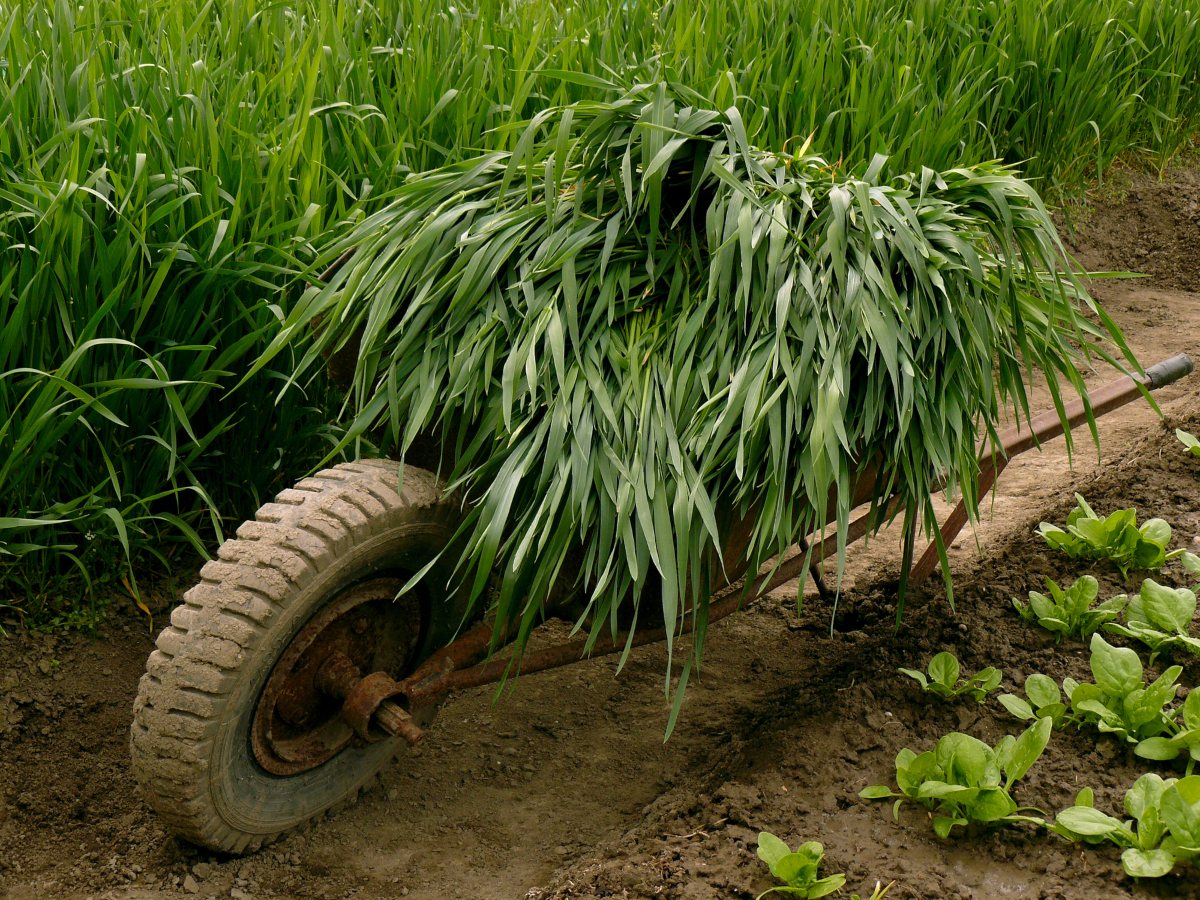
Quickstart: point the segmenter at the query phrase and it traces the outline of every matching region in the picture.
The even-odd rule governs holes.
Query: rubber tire
[[[268,773],[255,760],[248,737],[258,697],[277,659],[303,625],[342,589],[383,569],[416,571],[447,545],[460,517],[459,507],[445,497],[434,475],[408,466],[400,483],[398,462],[366,460],[321,471],[264,505],[202,569],[200,582],[187,591],[149,657],[135,703],[130,737],[133,772],[146,800],[178,835],[196,844],[229,853],[249,852],[349,801],[402,747],[398,740],[348,747],[317,768],[286,778]],[[449,640],[464,619],[465,596],[448,594],[426,611],[418,660]],[[436,565],[427,577],[448,576],[455,559]]]

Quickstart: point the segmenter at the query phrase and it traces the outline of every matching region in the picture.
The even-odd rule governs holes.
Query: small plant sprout
[[[1067,722],[1068,707],[1057,684],[1049,677],[1040,673],[1034,673],[1027,677],[1025,684],[1025,699],[1013,694],[1001,694],[998,698],[999,702],[1016,718],[1023,721],[1031,721],[1041,718],[1051,719],[1055,730],[1062,728]]]
[[[998,688],[1003,676],[1001,671],[993,667],[986,667],[973,675],[960,679],[961,667],[956,657],[947,650],[934,655],[928,666],[928,676],[918,670],[900,667],[898,671],[919,683],[924,691],[934,694],[945,699],[952,699],[966,695],[982,703],[988,694]]]
[[[1188,453],[1195,457],[1200,458],[1200,440],[1195,435],[1178,428],[1175,432],[1176,437],[1183,445]]]
[[[1124,625],[1113,623],[1106,625],[1107,630],[1140,641],[1151,649],[1151,663],[1162,651],[1181,650],[1200,656],[1200,640],[1188,633],[1198,604],[1196,594],[1187,588],[1172,588],[1161,585],[1151,579],[1145,579],[1139,593],[1130,599],[1126,611],[1126,621]]]
[[[1059,643],[1065,636],[1087,641],[1103,625],[1116,619],[1128,600],[1122,594],[1092,607],[1098,595],[1099,585],[1095,578],[1085,574],[1064,590],[1052,579],[1045,579],[1049,595],[1031,590],[1028,604],[1023,604],[1014,597],[1013,605],[1022,618],[1054,633]]]
[[[1121,859],[1125,873],[1136,878],[1156,878],[1169,874],[1178,863],[1200,857],[1200,776],[1190,775],[1181,779],[1164,779],[1151,772],[1139,778],[1126,793],[1123,806],[1131,819],[1123,821],[1095,809],[1091,790],[1082,791],[1073,806],[1060,812],[1049,829],[1070,840],[1091,843],[1110,842],[1124,849]]]
[[[967,734],[952,732],[940,738],[934,749],[918,754],[907,748],[901,750],[895,761],[898,793],[883,785],[869,786],[858,795],[865,799],[896,799],[893,809],[894,818],[905,801],[916,801],[934,812],[933,827],[940,837],[946,838],[954,827],[975,823],[985,825],[1026,821],[1042,824],[1042,819],[1019,814],[1026,808],[1018,806],[1011,793],[1014,785],[1040,757],[1048,742],[1052,729],[1051,719],[1041,718],[1018,737],[1005,736],[994,748]]]
[[[1136,512],[1133,508],[1118,510],[1105,517],[1098,516],[1081,495],[1076,494],[1077,507],[1069,513],[1065,529],[1046,522],[1039,523],[1038,531],[1050,546],[1060,549],[1072,558],[1111,561],[1127,578],[1129,570],[1158,570],[1175,554],[1168,555],[1166,549],[1171,540],[1172,530],[1168,522],[1154,517],[1138,527]]]
[[[846,881],[845,874],[836,874],[823,878],[819,877],[819,867],[824,854],[823,844],[815,841],[803,843],[794,852],[783,840],[768,832],[760,832],[757,855],[768,867],[772,875],[783,883],[769,889],[758,895],[758,900],[770,894],[782,894],[804,898],[817,898],[826,896],[840,889]]]

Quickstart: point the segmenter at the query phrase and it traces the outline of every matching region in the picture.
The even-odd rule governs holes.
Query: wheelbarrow
[[[495,622],[470,620],[466,591],[457,585],[452,541],[462,510],[429,471],[387,460],[362,460],[335,466],[304,479],[258,510],[204,567],[157,640],[136,698],[131,734],[132,766],[145,798],[175,832],[189,841],[226,853],[250,852],[351,799],[397,753],[421,740],[440,703],[455,692],[658,641],[668,637],[664,628],[602,638],[589,647],[582,638],[526,652],[515,661],[510,648],[495,649]],[[979,495],[985,495],[1010,459],[1089,420],[1086,403],[1079,399],[1059,413],[1048,411],[1006,432],[980,456]],[[727,585],[710,601],[708,621],[719,620],[806,571],[810,562],[836,553],[836,534],[805,547],[764,575],[742,571],[743,585]],[[1148,368],[1144,376],[1125,376],[1090,393],[1092,415],[1098,417],[1192,372],[1193,362],[1182,353]],[[876,505],[848,524],[848,540],[856,541],[883,520]],[[908,585],[922,583],[939,565],[934,545],[910,568]],[[948,546],[967,522],[967,509],[961,502],[941,527],[942,546]],[[858,474],[853,501],[860,505],[875,497],[875,474],[870,466]],[[746,528],[735,523],[725,537],[725,560],[742,558]],[[899,501],[893,500],[882,507],[890,515]]]

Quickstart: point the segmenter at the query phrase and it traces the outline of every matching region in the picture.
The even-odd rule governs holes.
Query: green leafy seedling
[[[1200,439],[1188,432],[1178,428],[1174,434],[1192,456],[1200,458]]]
[[[1187,588],[1174,589],[1159,584],[1151,579],[1145,579],[1139,593],[1130,599],[1126,611],[1126,625],[1111,623],[1106,626],[1108,631],[1136,639],[1151,648],[1151,662],[1163,651],[1181,650],[1200,656],[1200,640],[1188,633],[1198,604],[1196,594]],[[1184,563],[1190,566],[1190,560]]]
[[[918,682],[924,691],[934,694],[945,699],[953,699],[964,695],[969,696],[979,702],[983,702],[989,693],[999,687],[1003,676],[1001,671],[993,667],[986,667],[973,675],[960,679],[961,668],[958,660],[951,652],[943,651],[934,656],[928,666],[928,676],[918,670],[900,667],[898,671]]]
[[[1091,790],[1080,793],[1075,805],[1060,812],[1049,829],[1071,840],[1092,843],[1107,841],[1123,848],[1122,865],[1127,874],[1136,878],[1153,878],[1168,875],[1177,864],[1200,856],[1200,776],[1190,775],[1181,779],[1164,779],[1152,772],[1139,778],[1125,794],[1124,805],[1130,819],[1123,821],[1095,809]]]
[[[1034,591],[1029,592],[1029,604],[1022,604],[1015,597],[1012,602],[1015,608],[1024,620],[1035,623],[1054,634],[1059,642],[1065,637],[1074,637],[1085,641],[1105,624],[1116,619],[1128,600],[1123,594],[1093,606],[1099,592],[1098,580],[1085,574],[1064,590],[1052,579],[1045,579],[1049,595]]]
[[[1067,722],[1069,708],[1065,702],[1058,685],[1049,677],[1040,673],[1034,673],[1027,677],[1025,683],[1025,699],[1013,694],[1001,694],[998,698],[999,702],[1016,718],[1023,721],[1031,721],[1041,718],[1050,718],[1055,730],[1062,728]]]
[[[762,861],[766,863],[772,875],[784,883],[768,889],[758,896],[758,900],[772,893],[784,894],[804,898],[816,898],[823,897],[840,889],[846,881],[845,874],[836,874],[819,879],[819,866],[824,854],[823,844],[815,841],[803,843],[793,852],[782,839],[768,832],[760,832],[757,854]]]
[[[1172,736],[1159,736],[1147,738],[1139,742],[1135,749],[1136,754],[1144,758],[1161,761],[1171,761],[1184,754],[1188,755],[1187,774],[1192,774],[1196,762],[1200,760],[1200,690],[1192,690],[1179,709],[1180,722],[1176,726],[1180,729]]]
[[[1099,731],[1113,734],[1135,744],[1148,738],[1175,732],[1174,712],[1165,708],[1176,696],[1176,680],[1182,672],[1181,666],[1171,666],[1152,684],[1145,683],[1143,666],[1136,652],[1130,649],[1111,645],[1099,633],[1092,636],[1090,666],[1096,683],[1080,683],[1064,678],[1063,687],[1070,700],[1074,720],[1082,724],[1093,724]]]
[[[1172,537],[1171,525],[1159,518],[1151,518],[1139,527],[1135,509],[1118,510],[1105,517],[1098,516],[1081,495],[1076,493],[1077,507],[1069,513],[1065,529],[1046,522],[1039,523],[1038,531],[1050,546],[1061,550],[1072,558],[1111,561],[1126,578],[1130,569],[1143,570],[1155,570],[1161,568],[1169,558],[1166,549]]]
[[[1041,718],[1018,737],[1006,735],[994,748],[967,734],[952,732],[939,739],[934,749],[918,754],[907,748],[901,750],[895,761],[898,794],[885,785],[873,785],[862,790],[859,796],[865,799],[896,799],[892,814],[897,818],[904,801],[916,802],[935,812],[933,823],[935,832],[942,838],[948,837],[954,827],[973,823],[987,825],[1028,821],[1043,824],[1042,819],[1020,815],[1024,808],[1018,806],[1011,793],[1014,785],[1040,757],[1048,742],[1052,729],[1051,719]]]

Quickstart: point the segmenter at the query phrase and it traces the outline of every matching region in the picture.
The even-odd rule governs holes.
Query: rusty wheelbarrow
[[[600,639],[588,652],[582,638],[524,653],[516,666],[503,648],[493,654],[493,621],[470,622],[465,591],[455,587],[453,553],[442,553],[455,532],[462,508],[427,470],[384,460],[364,460],[317,472],[265,505],[207,563],[158,638],[136,698],[131,738],[133,769],[147,801],[182,838],[232,854],[252,851],[353,797],[405,745],[418,743],[441,701],[453,692],[498,681],[507,674],[536,672],[667,638],[662,628]],[[1063,412],[1047,412],[1001,435],[998,445],[981,455],[980,497],[987,492],[1009,459],[1056,436],[1088,420],[1086,406],[1079,399]],[[1098,417],[1192,372],[1192,360],[1181,354],[1149,367],[1144,377],[1124,377],[1090,393],[1092,412]],[[809,554],[801,551],[743,586],[729,586],[713,598],[707,619],[714,622],[804,572]],[[931,546],[910,570],[909,584],[924,581],[938,566],[938,552]],[[848,524],[849,540],[858,540],[880,520],[878,506]],[[943,542],[949,544],[968,521],[961,503],[941,527]],[[874,474],[860,473],[854,499],[864,502],[874,497]],[[818,560],[836,551],[836,536],[810,548]],[[736,526],[726,538],[727,559],[740,558]],[[406,592],[416,573],[424,575]]]

